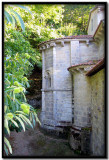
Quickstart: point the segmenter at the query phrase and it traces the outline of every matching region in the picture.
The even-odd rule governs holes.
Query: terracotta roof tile
[[[55,40],[68,39],[88,39],[93,38],[93,35],[80,35],[74,36],[75,35],[71,36],[68,36],[59,38],[53,39],[46,41],[40,43],[39,46],[47,42],[54,41]]]
[[[87,62],[86,62],[74,65],[70,66],[67,70],[69,70],[69,69],[77,66],[88,65],[92,65],[97,64],[95,63],[99,61],[89,61]]]
[[[93,38],[93,36],[91,35],[79,35],[75,36],[68,36],[64,37],[64,39],[68,39],[66,38],[71,39],[69,38],[74,39],[80,39],[89,38]]]
[[[89,76],[93,75],[99,71],[104,68],[104,64],[105,64],[104,58],[100,60],[99,59],[99,63],[98,61],[95,66],[85,74],[88,76]]]

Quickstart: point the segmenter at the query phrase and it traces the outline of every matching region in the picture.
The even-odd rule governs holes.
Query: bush
[[[16,130],[18,132],[22,130],[22,129],[25,131],[27,125],[30,125],[33,129],[33,125],[34,127],[37,120],[39,122],[36,112],[32,106],[28,104],[25,96],[26,90],[29,86],[29,82],[27,77],[28,77],[33,69],[35,63],[40,65],[40,63],[38,63],[41,59],[38,52],[33,49],[30,44],[29,41],[25,40],[24,36],[22,35],[25,33],[21,33],[17,31],[11,29],[7,29],[5,33],[4,50],[4,69],[5,73],[4,77],[5,79],[5,83],[4,90],[5,88],[4,95],[4,101],[5,105],[4,110],[4,120],[5,134],[9,134],[10,136],[10,131]],[[6,154],[12,153],[12,149],[10,144],[8,140],[5,138],[5,143],[4,147]]]

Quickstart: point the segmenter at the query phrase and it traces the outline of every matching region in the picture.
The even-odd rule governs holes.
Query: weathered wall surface
[[[55,116],[54,116],[57,122],[58,120],[58,122],[61,121],[72,122],[72,91],[56,91],[56,95],[55,99],[56,97],[55,106]]]
[[[80,50],[79,46],[80,48],[79,40],[75,40],[70,42],[71,52],[71,65],[79,64],[80,62]]]
[[[91,103],[92,114],[91,112],[92,116],[92,150],[93,154],[98,156],[99,155],[103,156],[105,147],[104,144],[104,132],[105,134],[104,129],[104,69],[103,69],[96,74],[91,77],[90,76],[91,84],[91,101],[92,105]]]
[[[51,47],[52,48],[47,48],[47,49],[42,51],[42,60],[43,58],[42,62],[43,68],[42,75],[43,79],[42,84],[42,110],[41,117],[42,127],[46,127],[43,125],[49,125],[53,124],[51,125],[55,124],[53,122],[53,90],[52,92],[51,88],[53,85],[53,75],[52,77],[53,73],[53,48]],[[47,71],[49,71],[50,75],[50,79],[48,79],[47,75]],[[52,82],[47,82],[50,80]]]
[[[42,98],[42,114],[41,118],[42,122],[42,126],[49,129],[52,127],[61,125],[64,123],[61,123],[62,121],[67,122],[72,122],[72,89],[71,76],[69,72],[68,72],[66,68],[67,68],[71,65],[70,56],[70,43],[65,43],[64,47],[63,45],[62,47],[61,43],[58,43],[53,46],[50,47],[43,51],[42,50],[43,58],[43,74],[42,72],[43,78]],[[51,86],[49,86],[48,88],[46,75],[47,71],[50,73],[51,81]]]
[[[84,75],[86,74],[80,73],[79,72],[75,74],[74,77],[74,125],[76,126],[83,127],[87,127],[91,125],[90,120],[90,115],[89,117],[90,113],[91,100],[90,89],[90,85],[86,76]]]
[[[98,60],[98,55],[97,50],[98,52],[98,46],[93,42],[89,42],[89,45],[86,45],[86,43],[80,43],[79,46],[80,62],[80,63],[89,62],[87,61],[94,60]]]
[[[44,56],[45,66],[45,70],[52,69],[53,65],[53,53],[52,48],[49,48],[45,50]]]
[[[101,20],[104,19],[104,11],[101,10],[100,12],[99,8],[98,8],[92,12],[91,15],[89,24],[88,29],[88,35],[93,35],[95,32]]]
[[[97,44],[98,48],[97,55],[98,53],[98,59],[100,59],[104,58],[105,49],[104,46],[105,46],[104,43],[104,36],[101,36],[99,40],[99,43]]]
[[[71,65],[79,64],[82,63],[87,62],[91,60],[98,60],[98,53],[97,53],[99,45],[95,44],[97,43],[91,42],[89,40],[89,44],[87,46],[86,41],[82,41],[82,42],[78,40],[79,41],[71,41]],[[102,48],[101,49],[102,51]]]
[[[71,82],[71,76],[69,72],[68,73],[67,69],[70,65],[70,43],[65,43],[65,45],[63,47],[59,44],[56,45],[56,56],[55,60],[54,75],[56,78],[55,84],[53,85],[55,85],[55,89],[63,89],[67,90],[68,89],[72,89]]]
[[[54,60],[55,66],[54,64],[54,69],[53,73],[55,78],[54,85],[54,90],[56,90],[54,94],[54,117],[57,122],[64,121],[68,122],[72,122],[72,88],[71,77],[70,73],[66,70],[70,64],[70,43],[65,43],[64,46],[61,46],[61,44],[56,44],[56,55]]]
[[[45,92],[45,107],[46,105],[45,115],[47,119],[53,119],[53,95],[51,91],[49,92]]]

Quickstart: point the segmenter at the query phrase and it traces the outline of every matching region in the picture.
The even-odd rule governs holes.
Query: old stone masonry
[[[42,85],[42,103],[41,122],[42,126],[41,127],[48,130],[52,130],[56,131],[63,132],[65,127],[70,127],[70,137],[69,142],[72,148],[75,150],[81,149],[81,152],[92,155],[103,156],[105,152],[104,139],[104,14],[105,8],[103,5],[99,6],[98,5],[92,9],[89,16],[88,27],[87,26],[88,35],[84,35],[72,36],[61,38],[43,42],[39,46],[42,53],[42,60],[43,65],[42,78],[43,78]]]

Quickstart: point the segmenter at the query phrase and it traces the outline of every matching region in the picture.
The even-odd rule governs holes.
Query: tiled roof
[[[89,61],[87,62],[78,64],[70,66],[67,70],[71,69],[72,68],[77,66],[88,65],[92,65],[97,64],[95,63],[99,61]]]
[[[89,38],[93,38],[93,36],[91,35],[79,35],[75,36],[67,36],[63,38],[66,39],[71,39],[69,38],[74,39],[80,39]]]
[[[41,42],[39,45],[40,47],[40,45],[45,43],[48,42],[56,40],[67,39],[88,39],[93,38],[93,35],[80,35],[74,36],[75,35],[72,36],[68,36],[60,38],[48,40],[48,41]]]
[[[93,68],[86,73],[87,76],[89,76],[93,75],[99,71],[104,68],[104,63],[105,65],[104,58],[100,60],[98,61],[100,62],[96,63],[96,64]]]

